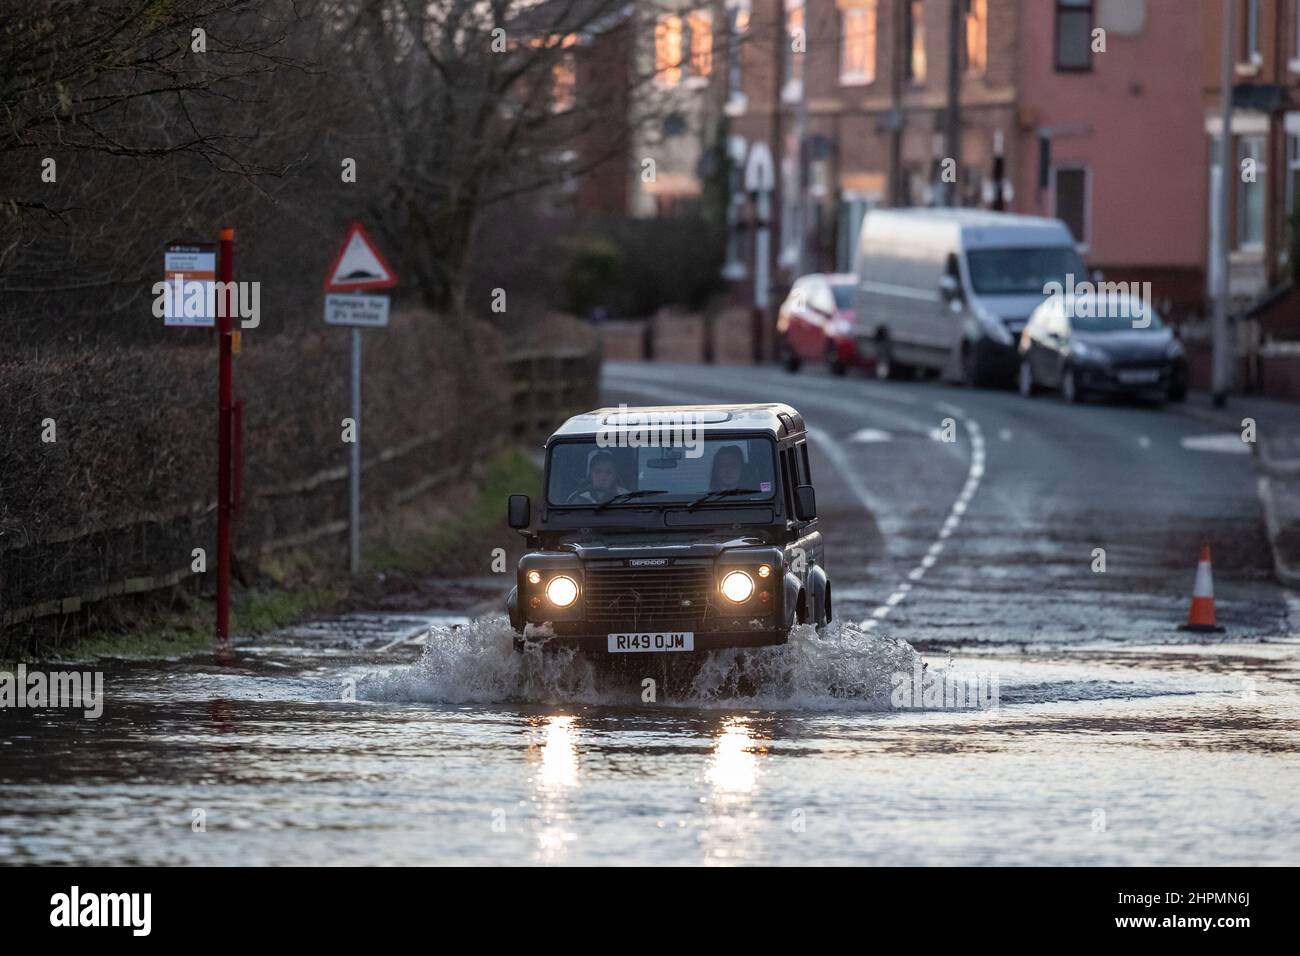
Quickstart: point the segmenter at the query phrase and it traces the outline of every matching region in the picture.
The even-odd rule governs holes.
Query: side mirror
[[[519,530],[527,529],[531,522],[531,505],[530,496],[523,494],[511,494],[508,500],[508,514],[507,519],[509,527]]]
[[[800,485],[795,488],[794,504],[795,516],[802,521],[811,521],[817,517],[817,512],[814,487],[810,485]]]
[[[943,299],[948,302],[952,302],[959,301],[962,296],[960,284],[956,278],[950,273],[945,273],[939,278],[938,289]]]

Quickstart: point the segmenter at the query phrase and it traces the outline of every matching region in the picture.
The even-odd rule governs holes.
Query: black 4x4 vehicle
[[[573,417],[547,440],[539,529],[530,532],[532,506],[528,495],[509,496],[508,524],[526,534],[530,550],[519,560],[517,584],[506,603],[519,648],[526,639],[602,652],[686,652],[784,643],[795,623],[827,624],[831,618],[831,587],[823,566],[823,540],[819,530],[803,420],[795,408],[782,404],[604,408]]]

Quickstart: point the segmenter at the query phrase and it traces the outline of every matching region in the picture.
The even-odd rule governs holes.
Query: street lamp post
[[[1214,406],[1221,407],[1225,404],[1232,377],[1228,322],[1229,272],[1229,238],[1228,217],[1230,184],[1235,181],[1232,171],[1232,129],[1236,7],[1236,0],[1224,0],[1221,57],[1221,125],[1219,145],[1219,172],[1214,235],[1212,347],[1211,388]]]

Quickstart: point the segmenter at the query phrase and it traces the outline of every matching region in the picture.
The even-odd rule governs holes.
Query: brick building
[[[1204,18],[1184,0],[920,0],[724,0],[728,11],[744,11],[727,44],[726,103],[734,156],[763,140],[778,160],[771,266],[777,291],[801,269],[848,269],[860,218],[871,206],[957,204],[1060,217],[1072,227],[1086,260],[1112,277],[1150,280],[1156,299],[1187,313],[1202,307],[1208,208],[1199,75],[1204,59]],[[956,93],[959,152],[948,145],[949,99]],[[745,224],[752,214],[739,214],[741,259],[753,258]],[[804,225],[799,225],[801,178],[806,193]],[[945,167],[957,181],[945,183]]]

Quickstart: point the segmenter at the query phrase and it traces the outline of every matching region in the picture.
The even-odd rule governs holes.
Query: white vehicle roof
[[[1074,245],[1073,237],[1064,223],[1057,219],[996,212],[978,209],[924,209],[877,209],[868,211],[864,219],[863,230],[864,235],[900,244],[909,244],[942,242],[967,248],[992,247],[996,248]]]

